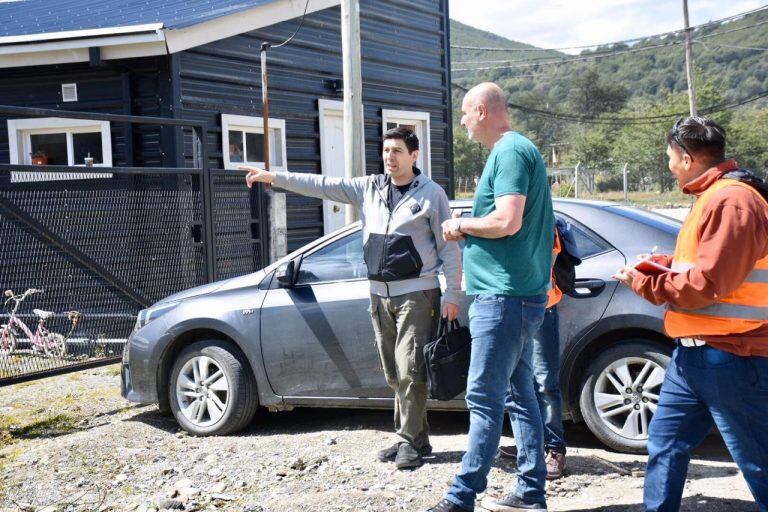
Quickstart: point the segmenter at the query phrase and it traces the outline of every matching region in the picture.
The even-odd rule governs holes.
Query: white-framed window
[[[431,154],[430,131],[430,116],[429,112],[407,111],[391,110],[383,109],[382,114],[383,133],[393,128],[400,126],[406,126],[412,129],[418,137],[420,149],[419,155],[416,166],[427,175],[431,177]]]
[[[222,114],[222,144],[224,165],[225,169],[235,169],[239,166],[244,165],[264,167],[264,157],[263,118],[237,115]],[[269,117],[269,146],[271,170],[278,171],[287,171],[285,120]]]
[[[20,165],[32,165],[35,161],[39,164],[70,166],[86,166],[86,159],[93,159],[93,166],[102,167],[112,167],[112,161],[110,122],[60,118],[8,119],[10,163]]]
[[[7,121],[9,146],[10,163],[17,165],[38,165],[85,166],[92,163],[93,167],[113,167],[110,123],[105,121],[59,118],[49,118],[11,119]],[[11,182],[49,181],[91,178],[106,178],[113,177],[111,173],[80,172],[76,173],[51,173],[16,171],[11,173]]]

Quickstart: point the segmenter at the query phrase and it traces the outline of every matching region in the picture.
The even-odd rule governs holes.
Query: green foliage
[[[508,69],[454,72],[453,80],[466,87],[485,81],[496,81],[507,93],[511,103],[533,108],[591,117],[634,117],[685,115],[689,110],[684,50],[681,35],[662,38],[648,38],[631,46],[623,45],[606,46],[582,52],[582,57],[593,53],[660,46],[646,51],[627,53],[558,66],[545,65],[519,68],[519,61],[573,57],[545,49],[537,52],[498,52],[452,49],[452,68],[502,66],[505,62],[481,64],[456,64],[463,61],[508,59]],[[531,139],[546,156],[550,145],[559,145],[565,166],[573,166],[579,161],[584,169],[602,169],[619,173],[624,165],[628,164],[630,190],[662,191],[675,190],[675,182],[667,167],[665,136],[675,119],[669,116],[657,122],[614,124],[580,124],[511,109],[513,126]],[[768,48],[768,13],[762,12],[738,20],[694,31],[696,76],[698,109],[731,104],[768,91],[768,59],[764,51],[730,47]],[[768,98],[737,108],[710,115],[728,130],[728,155],[737,158],[740,164],[764,175],[768,173]],[[451,21],[452,44],[469,46],[527,48],[533,47]],[[457,158],[462,157],[462,165],[456,165],[457,177],[468,160],[466,142],[455,136]],[[453,89],[454,108],[459,108],[463,92]],[[615,176],[608,174],[605,179],[614,183]],[[454,123],[460,118],[456,110]]]
[[[480,144],[469,140],[465,129],[460,127],[454,129],[454,167],[455,177],[461,179],[470,179],[481,174],[486,160],[490,151]]]
[[[768,140],[768,108],[753,108],[741,110],[735,113],[731,122],[728,134],[729,145],[727,149],[728,154],[736,158],[741,166],[755,171],[763,177],[768,179],[768,148],[766,144]]]

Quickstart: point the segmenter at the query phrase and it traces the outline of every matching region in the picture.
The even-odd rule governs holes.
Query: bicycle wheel
[[[58,333],[50,333],[47,340],[46,344],[45,353],[49,356],[58,357],[62,357],[66,355],[67,351],[67,342],[66,338],[62,335]]]
[[[0,334],[0,356],[6,356],[12,354],[16,350],[17,342],[15,336],[8,326],[4,326]]]

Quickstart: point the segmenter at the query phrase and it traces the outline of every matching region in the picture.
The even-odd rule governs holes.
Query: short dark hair
[[[414,151],[419,149],[419,141],[417,136],[410,128],[403,126],[398,126],[387,131],[382,138],[385,140],[403,140],[407,148],[409,153],[413,153]]]
[[[694,116],[678,120],[666,136],[667,143],[678,147],[693,158],[699,156],[709,162],[719,162],[725,159],[726,130],[716,122],[706,117]]]

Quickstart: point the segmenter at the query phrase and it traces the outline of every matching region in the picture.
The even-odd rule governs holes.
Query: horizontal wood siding
[[[447,0],[361,0],[362,64],[367,173],[383,173],[381,158],[382,109],[430,112],[432,177],[450,193],[451,172],[450,91],[448,82],[447,19]],[[269,51],[270,117],[286,119],[288,169],[295,172],[321,173],[317,99],[321,98],[342,100],[342,93],[334,93],[327,85],[331,80],[342,80],[342,58],[339,8],[331,8],[307,16],[299,34],[286,46]],[[260,49],[262,41],[280,43],[296,30],[298,18],[260,30],[214,42],[182,53],[179,58],[181,117],[208,121],[212,127],[208,139],[210,166],[223,167],[219,114],[262,116]],[[288,250],[294,249],[320,236],[323,231],[322,201],[288,194]],[[189,161],[192,155],[191,137],[187,133],[184,138],[184,158]]]
[[[86,63],[3,69],[3,78],[0,82],[0,104],[29,107],[47,108],[98,113],[127,114],[160,116],[165,94],[161,94],[161,84],[167,81],[167,73],[161,79],[161,70],[164,58],[147,58],[116,61],[110,61],[104,68],[92,68]],[[155,126],[128,126],[112,122],[111,130],[113,162],[114,166],[161,166],[163,162],[160,144],[160,128]],[[7,118],[17,118],[0,113],[0,163],[9,163]],[[61,101],[61,83],[77,83],[78,101],[65,103]]]

